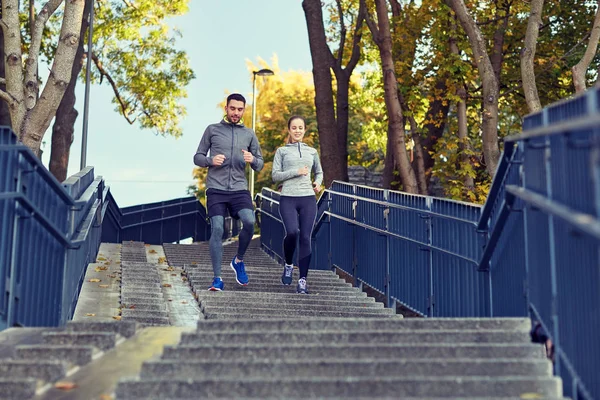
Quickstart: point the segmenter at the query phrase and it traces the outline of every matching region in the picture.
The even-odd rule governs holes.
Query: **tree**
[[[577,93],[583,92],[586,88],[586,73],[592,61],[596,54],[599,40],[600,40],[600,2],[597,2],[597,9],[596,14],[591,32],[589,36],[589,41],[584,54],[580,61],[572,68],[573,80],[574,86]]]
[[[2,0],[2,19],[1,23],[4,37],[5,67],[5,90],[0,91],[0,98],[8,103],[12,127],[22,142],[39,155],[41,142],[71,79],[71,67],[76,55],[85,0],[71,0],[65,2],[61,23],[61,29],[49,77],[40,95],[40,87],[37,76],[37,69],[44,28],[47,22],[63,2],[62,0],[49,0],[36,17],[31,30],[31,42],[27,56],[24,61],[23,52],[24,45],[22,35],[18,0]]]
[[[391,150],[393,153],[394,161],[398,168],[401,180],[403,190],[409,193],[418,193],[418,187],[416,177],[406,150],[406,138],[403,113],[400,99],[398,94],[397,83],[392,52],[392,43],[390,26],[387,6],[385,0],[375,0],[375,4],[377,17],[376,23],[368,13],[366,18],[367,24],[372,34],[375,43],[379,49],[383,74],[384,86],[384,94],[389,125],[388,130],[389,142],[392,146]],[[365,0],[361,0],[362,6],[366,8],[366,4]]]
[[[493,177],[496,171],[500,155],[500,151],[498,143],[498,124],[499,78],[501,66],[503,43],[502,30],[498,30],[494,38],[494,46],[496,50],[493,54],[496,62],[494,66],[488,53],[486,41],[475,21],[469,12],[463,0],[445,0],[449,7],[454,11],[470,42],[474,60],[477,66],[482,84],[483,105],[482,122],[482,133],[483,151],[485,159],[487,172]],[[507,12],[504,16],[503,29],[507,23]]]
[[[92,82],[109,84],[113,90],[116,109],[130,124],[137,123],[141,128],[152,129],[159,135],[181,136],[180,120],[185,116],[186,111],[180,100],[188,96],[185,88],[194,77],[185,52],[176,49],[177,30],[173,34],[166,23],[166,19],[187,13],[189,0],[139,0],[134,3],[113,0],[104,2],[95,2],[94,39]],[[72,80],[57,112],[53,128],[50,170],[60,181],[66,179],[70,148],[73,140],[74,126],[78,113],[75,107],[75,90],[77,81]],[[82,39],[72,66],[73,76],[80,76],[85,58]],[[92,1],[87,0],[81,31],[82,35],[88,28],[89,11]]]
[[[329,8],[331,20],[339,24],[337,47],[333,52],[329,46],[323,20],[322,0],[303,0],[302,5],[306,18],[313,69],[313,75],[315,90],[315,101],[320,141],[322,148],[322,163],[325,177],[324,182],[327,187],[334,180],[348,181],[347,158],[349,105],[348,103],[350,80],[352,73],[360,58],[360,44],[365,11],[362,2],[355,14],[348,13],[351,5],[341,0],[336,0],[334,4],[330,3]],[[334,93],[332,85],[332,69],[335,75],[336,90],[334,103]],[[348,20],[352,29],[348,33],[348,24]]]
[[[539,30],[542,25],[542,15],[544,0],[532,0],[528,25],[523,48],[521,52],[521,70],[524,93],[528,108],[530,112],[536,112],[542,109],[537,88],[534,67],[534,61],[539,34]]]

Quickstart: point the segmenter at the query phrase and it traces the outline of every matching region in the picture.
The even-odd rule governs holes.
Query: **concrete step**
[[[271,275],[280,276],[283,270],[283,266],[278,264],[267,266],[252,265],[250,262],[245,265],[246,272],[249,274],[253,273],[259,275]],[[210,258],[208,258],[206,264],[200,265],[186,265],[184,269],[185,273],[212,273],[212,267],[210,263]],[[310,277],[335,277],[337,276],[333,271],[310,269],[308,275]],[[233,275],[233,270],[229,267],[229,260],[227,263],[222,265],[222,273],[227,273],[231,272]],[[295,277],[298,273],[298,268],[294,268]]]
[[[450,359],[454,358],[465,359],[494,359],[505,358],[534,359],[545,360],[545,354],[543,346],[538,344],[492,344],[488,343],[478,344],[445,344],[395,343],[361,344],[338,344],[326,345],[318,343],[294,344],[281,343],[276,345],[252,344],[239,345],[235,344],[205,344],[170,346],[165,346],[162,357],[164,359],[191,360],[195,359],[214,360],[233,360],[237,361],[270,360],[350,359],[370,359],[375,358],[383,360],[412,359]]]
[[[205,360],[162,360],[145,362],[140,375],[141,379],[160,378],[186,378],[193,379],[197,377],[207,378],[234,377],[254,378],[269,377],[273,378],[300,377],[356,377],[401,376],[405,377],[434,376],[455,376],[459,370],[462,376],[492,377],[507,376],[552,376],[552,364],[546,360],[500,359],[451,359],[415,359],[381,360],[371,358],[358,360],[337,360],[333,359],[297,360],[282,361],[276,360],[235,361]]]
[[[158,304],[156,305],[164,304],[164,299],[163,295],[157,296],[150,294],[126,294],[121,296],[121,303],[126,305],[130,305],[139,303],[150,304]]]
[[[121,280],[122,284],[136,283],[141,285],[142,284],[152,286],[156,284],[160,284],[161,280],[159,276],[143,275],[144,274],[136,275],[127,274],[122,276]]]
[[[281,266],[263,268],[259,267],[246,266],[246,271],[247,273],[257,277],[273,277],[280,280],[283,269]],[[313,270],[309,270],[308,277],[319,280],[328,279],[342,279],[332,271]],[[212,279],[213,275],[212,267],[189,267],[184,269],[184,273],[191,275],[209,275]],[[234,276],[234,271],[228,266],[222,269],[222,276]],[[299,274],[299,270],[294,267],[293,275],[296,279]]]
[[[116,345],[116,334],[111,332],[73,332],[66,331],[62,332],[44,332],[42,335],[45,343],[53,345],[64,345],[87,346],[93,346],[104,351],[111,349]]]
[[[32,360],[41,360],[39,359],[64,361],[76,365],[84,365],[92,361],[99,351],[92,346],[70,345],[55,345],[42,344],[38,345],[24,345],[16,346],[15,351],[17,358]]]
[[[336,276],[327,276],[315,277],[309,276],[307,282],[309,286],[320,285],[332,285],[353,286],[349,283],[348,283]],[[247,272],[249,278],[252,283],[270,284],[277,285],[283,285],[281,281],[281,276],[278,274],[272,273],[268,275],[260,275]],[[211,283],[214,277],[212,272],[208,272],[206,273],[197,273],[187,274],[188,278]],[[221,277],[226,284],[235,282],[235,276],[232,271],[231,275],[222,273]],[[296,286],[298,279],[298,275],[294,275],[291,286]]]
[[[204,332],[182,333],[181,344],[209,343],[218,344],[275,344],[308,343],[333,344],[354,343],[359,344],[382,343],[418,343],[422,344],[431,343],[510,343],[514,344],[531,342],[529,336],[526,332],[486,331],[478,330],[474,331],[454,330],[455,331],[424,330],[410,331],[380,330],[362,331],[364,330],[346,331],[333,330],[327,331],[311,331],[306,330],[291,332],[279,332],[275,331],[267,332]]]
[[[366,330],[382,329],[391,330],[452,330],[470,329],[475,330],[499,330],[529,332],[531,324],[529,319],[521,318],[426,318],[384,319],[380,320],[374,319],[352,318],[335,319],[327,318],[298,319],[284,318],[286,319],[242,320],[229,321],[225,320],[203,320],[198,322],[199,331],[240,332],[287,331],[336,329],[341,331],[357,329]],[[225,294],[236,295],[230,292],[215,293],[221,296]]]
[[[126,303],[124,309],[153,312],[158,312],[167,313],[167,306],[164,302],[158,303],[159,302],[151,303],[141,303]]]
[[[559,397],[562,392],[562,386],[559,379],[548,377],[502,377],[498,378],[478,377],[436,377],[432,378],[400,377],[355,377],[347,379],[343,378],[261,378],[202,379],[198,377],[194,379],[175,378],[163,379],[126,379],[119,382],[116,391],[117,399],[146,398],[150,392],[154,398],[184,398],[213,397],[242,398],[246,397],[285,398],[302,393],[305,398],[314,398],[334,394],[345,397],[368,396],[375,398],[383,396],[396,396],[400,398],[408,396],[443,396],[451,393],[455,396],[473,397],[478,396],[519,396],[523,393],[533,393],[543,396]]]
[[[140,317],[159,318],[168,318],[168,313],[165,311],[155,311],[143,310],[135,308],[131,309],[132,308],[125,308],[121,311],[123,317],[136,316]]]
[[[262,313],[252,314],[242,310],[231,310],[227,312],[213,312],[215,311],[204,309],[203,314],[205,319],[230,319],[234,320],[255,319],[268,319],[266,318],[280,319],[286,317],[294,317],[302,320],[306,320],[310,318],[321,318],[325,317],[332,318],[355,318],[359,317],[364,318],[394,318],[402,318],[402,316],[391,313],[387,314],[383,313],[355,312],[306,312],[300,313],[298,312],[292,313],[288,311],[280,313],[273,311],[270,313]]]
[[[296,289],[295,285],[286,286],[279,284],[268,284],[256,283],[251,280],[247,286],[238,285],[237,283],[224,281],[225,285],[224,290],[237,291],[265,292],[288,293],[295,293]],[[360,292],[360,289],[347,285],[328,285],[322,284],[311,285],[309,282],[308,286],[309,294],[318,294],[326,292],[344,292],[348,293],[355,292],[355,293]],[[192,278],[188,280],[195,290],[208,290],[212,283],[212,278],[210,281],[204,280],[197,280]]]
[[[5,378],[15,378],[20,379],[24,377],[36,379],[47,382],[52,382],[57,380],[66,375],[68,366],[66,363],[58,360],[29,360],[25,359],[21,360],[15,359],[0,359],[0,377]]]
[[[341,299],[335,297],[324,299],[319,296],[300,296],[293,294],[283,301],[281,299],[241,298],[229,298],[218,296],[203,295],[198,297],[199,303],[203,306],[218,306],[243,307],[248,304],[254,304],[276,308],[317,307],[351,307],[384,308],[383,303],[375,302],[373,298],[357,297],[349,297]]]
[[[34,397],[37,389],[37,383],[36,379],[30,378],[16,378],[0,376],[0,398],[3,400],[19,400],[30,399]]]
[[[123,337],[128,338],[136,334],[136,326],[135,322],[116,321],[80,322],[71,321],[67,323],[66,329],[69,330],[81,332],[81,331],[88,332],[113,332],[122,336]]]
[[[129,321],[133,321],[138,323],[143,326],[166,326],[170,325],[170,321],[168,317],[164,317],[146,314],[134,313],[130,313],[132,314],[123,315],[121,320]]]
[[[206,290],[200,290],[195,293],[199,301],[213,299],[227,301],[237,301],[235,300],[249,301],[258,300],[266,302],[272,301],[281,302],[292,301],[300,296],[295,292],[268,293],[260,292],[236,291],[226,291],[214,292]],[[374,297],[367,297],[366,292],[351,291],[347,293],[337,292],[332,294],[322,293],[312,293],[308,296],[301,296],[305,298],[334,301],[344,301],[351,300],[375,302]]]
[[[203,313],[207,319],[220,314],[237,314],[249,318],[253,316],[262,316],[273,317],[278,316],[279,318],[292,316],[299,317],[317,317],[321,316],[338,317],[358,317],[395,315],[393,310],[385,308],[343,307],[336,309],[332,309],[324,310],[299,308],[295,310],[287,309],[248,307],[244,309],[236,309],[232,307],[224,306],[204,307]]]

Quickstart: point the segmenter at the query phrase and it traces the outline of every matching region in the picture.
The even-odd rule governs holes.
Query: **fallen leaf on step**
[[[178,276],[176,275],[178,274],[175,273],[171,274],[171,276]]]
[[[521,400],[522,399],[540,399],[544,397],[541,394],[537,393],[524,393],[520,395]]]
[[[161,264],[165,263],[166,261],[166,257],[159,257],[158,259],[158,263]]]
[[[185,282],[189,279],[186,277],[182,277],[182,281]]]
[[[150,252],[148,253],[152,254],[156,254],[156,250],[152,249],[148,251]]]
[[[93,317],[97,314],[91,313],[86,313],[86,316],[91,317]]]
[[[170,266],[167,268],[166,267],[166,271],[173,271],[176,269],[174,267]]]
[[[171,300],[173,299],[168,299],[169,302],[173,301]]]
[[[110,278],[114,278],[117,276],[113,274],[109,274],[108,277]]]
[[[77,386],[75,383],[66,381],[59,381],[54,384],[55,388],[62,390],[71,390],[77,387]]]
[[[188,304],[188,301],[183,300],[181,303],[184,304]]]
[[[104,257],[99,257],[98,256],[97,261],[106,261],[108,260]]]
[[[112,318],[116,320],[121,320],[122,317],[120,316],[113,316]]]
[[[132,309],[135,309],[137,307],[135,305],[131,305],[126,308]]]
[[[101,288],[108,288],[111,286],[107,284],[99,284],[101,285],[97,285]]]
[[[95,278],[91,278],[93,279],[89,279],[89,283],[90,282],[94,283],[101,282],[101,279]]]
[[[110,395],[104,394],[99,397],[99,400],[111,400],[115,399]]]
[[[172,287],[172,285],[168,283],[165,283],[161,286],[166,287]]]
[[[95,272],[99,272],[102,271],[107,270],[108,267],[106,266],[98,266],[95,268]]]

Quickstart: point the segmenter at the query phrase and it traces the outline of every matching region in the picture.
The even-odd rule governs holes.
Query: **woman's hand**
[[[316,194],[320,193],[322,189],[322,188],[318,183],[314,182],[313,183],[313,189],[315,193]]]
[[[298,174],[300,175],[304,175],[305,176],[309,174],[309,170],[307,166],[305,166],[303,167],[298,170]]]

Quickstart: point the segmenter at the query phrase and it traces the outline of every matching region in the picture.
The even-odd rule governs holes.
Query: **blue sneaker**
[[[236,279],[237,283],[244,286],[248,284],[249,280],[249,279],[245,271],[245,266],[243,261],[241,261],[237,263],[235,262],[236,258],[236,256],[235,255],[230,264],[231,267],[234,271],[236,275]]]
[[[301,278],[298,280],[297,289],[297,293],[303,294],[307,294],[309,293],[308,290],[306,280],[305,278]]]
[[[282,284],[285,285],[291,285],[292,281],[293,269],[293,265],[291,265],[285,264],[281,278]]]
[[[215,277],[211,286],[208,290],[211,291],[222,291],[224,288],[224,283],[220,277]]]

